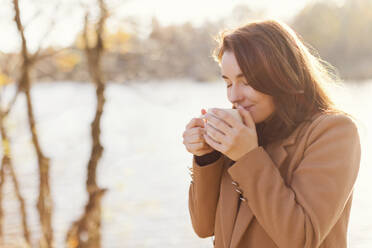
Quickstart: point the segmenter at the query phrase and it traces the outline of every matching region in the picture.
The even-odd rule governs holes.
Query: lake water
[[[107,248],[122,247],[211,247],[211,238],[201,239],[194,234],[189,217],[187,201],[190,178],[188,171],[191,161],[191,155],[186,152],[182,143],[182,134],[186,125],[191,118],[199,116],[201,108],[220,107],[230,108],[231,104],[226,99],[224,83],[198,83],[186,81],[171,81],[167,82],[155,82],[132,85],[109,84],[106,90],[106,102],[102,123],[102,142],[105,150],[98,168],[98,184],[109,189],[102,202],[103,213],[102,222],[102,246]],[[90,126],[95,110],[95,88],[90,84],[66,82],[60,83],[36,84],[32,90],[38,131],[42,148],[51,161],[51,189],[54,202],[53,227],[54,225],[56,247],[64,247],[64,239],[71,222],[80,216],[87,199],[85,188],[86,168],[91,147]],[[332,94],[339,106],[359,119],[362,148],[362,158],[359,176],[356,182],[348,236],[351,248],[372,248],[372,169],[371,165],[372,133],[372,102],[370,98],[372,91],[372,81],[357,84],[348,84],[345,89],[337,88],[332,90]],[[21,94],[7,122],[11,138],[12,154],[22,193],[26,198],[28,218],[30,224],[33,243],[37,240],[40,229],[36,207],[38,191],[37,163],[26,121],[26,108],[24,96]],[[4,202],[5,216],[4,231],[6,243],[18,244],[22,243],[18,203],[9,179],[4,188],[5,198]],[[8,97],[12,89],[8,89]]]

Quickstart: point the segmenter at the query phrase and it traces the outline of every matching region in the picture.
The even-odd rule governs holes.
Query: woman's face
[[[233,52],[225,51],[222,57],[221,64],[221,70],[222,76],[226,82],[227,88],[227,93],[228,99],[236,108],[240,105],[250,112],[253,119],[256,124],[264,121],[274,112],[275,108],[272,97],[261,92],[257,91],[251,87],[244,77],[236,60],[235,56]]]

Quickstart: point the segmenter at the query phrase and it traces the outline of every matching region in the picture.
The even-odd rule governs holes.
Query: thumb
[[[207,112],[204,108],[202,109],[201,110],[201,114],[200,118],[204,119],[203,120],[204,126],[206,122],[205,115]]]
[[[255,130],[255,124],[253,119],[249,111],[245,109],[241,106],[238,106],[238,109],[239,113],[241,116],[243,120],[245,126],[246,125],[248,127],[254,128]]]

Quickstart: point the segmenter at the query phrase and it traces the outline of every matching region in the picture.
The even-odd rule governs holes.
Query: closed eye
[[[249,83],[245,80],[241,80],[237,82],[240,84],[249,85]],[[228,88],[232,86],[232,84],[226,80],[225,81],[227,89]]]
[[[228,88],[231,87],[232,84],[227,80],[224,80],[226,84],[227,89]]]
[[[245,85],[249,85],[249,84],[246,80],[242,80],[241,83]]]

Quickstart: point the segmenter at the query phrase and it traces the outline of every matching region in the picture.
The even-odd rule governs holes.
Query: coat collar
[[[295,144],[297,138],[302,125],[299,125],[291,134],[291,135],[284,139],[273,143],[267,146],[265,149],[271,157],[277,168],[280,168],[286,159],[288,155],[287,147],[291,146],[291,145]]]
[[[277,168],[280,168],[288,156],[288,148],[293,145],[294,145],[304,129],[319,116],[323,114],[319,112],[315,114],[310,118],[310,121],[303,122],[297,126],[293,132],[286,138],[273,143],[267,146],[265,149],[271,157],[274,163],[276,164]]]

